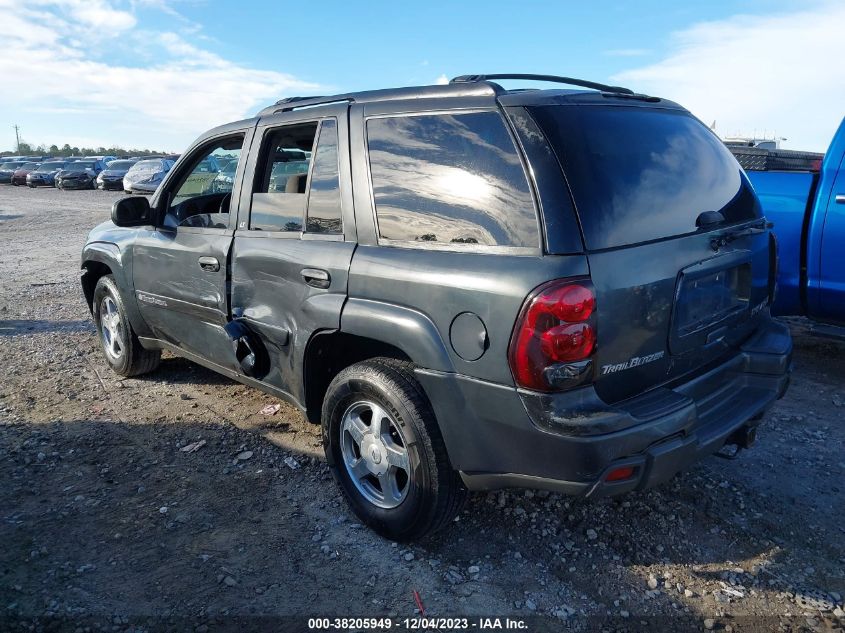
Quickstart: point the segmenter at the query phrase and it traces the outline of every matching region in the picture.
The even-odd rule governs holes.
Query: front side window
[[[201,153],[192,164],[189,173],[181,181],[172,202],[173,205],[178,205],[191,198],[213,193],[221,193],[218,176],[221,171],[220,166],[220,161],[234,159],[239,159],[244,138],[240,136],[234,139],[229,139],[216,143]],[[231,182],[228,190],[222,192],[227,193],[231,191]],[[165,173],[162,167],[161,175]]]
[[[268,132],[262,150],[262,169],[256,172],[257,181],[252,198],[250,218],[250,229],[263,231],[302,232],[311,155],[318,126],[317,122],[288,126]]]
[[[534,247],[539,246],[539,233],[534,204],[524,170],[513,141],[500,114],[495,111],[474,113],[401,116],[371,119],[366,123],[372,184],[380,237],[387,240],[497,246]]]
[[[232,180],[227,182],[222,179],[218,160],[239,160],[244,139],[243,134],[216,141],[202,149],[182,169],[175,179],[176,185],[170,201],[164,221],[165,225],[223,229],[227,227]],[[169,160],[146,160],[135,164],[127,174],[133,190],[154,190],[172,166]]]

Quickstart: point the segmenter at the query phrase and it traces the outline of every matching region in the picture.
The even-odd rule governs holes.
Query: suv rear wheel
[[[328,463],[352,509],[361,520],[381,535],[394,540],[405,541],[419,538],[448,524],[460,510],[466,497],[466,491],[458,475],[451,467],[439,429],[425,394],[413,375],[412,364],[398,360],[378,358],[353,365],[340,372],[329,386],[322,409],[323,440]]]
[[[135,376],[153,371],[160,362],[161,350],[148,350],[142,347],[127,317],[124,305],[112,276],[107,274],[99,279],[95,288],[93,299],[93,316],[106,361],[114,372],[122,376]]]

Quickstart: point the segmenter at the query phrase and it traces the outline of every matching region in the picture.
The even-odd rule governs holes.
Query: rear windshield
[[[136,163],[129,169],[134,173],[152,173],[160,171],[163,169],[163,164],[161,160],[144,160]]]
[[[138,161],[126,160],[114,160],[108,163],[107,168],[111,170],[127,170],[134,165]]]
[[[568,180],[582,225],[587,248],[593,250],[615,247],[695,232],[697,216],[706,211],[720,211],[729,224],[760,217],[759,204],[738,164],[730,152],[713,133],[688,113],[670,110],[612,106],[544,106],[530,109],[552,144]]]

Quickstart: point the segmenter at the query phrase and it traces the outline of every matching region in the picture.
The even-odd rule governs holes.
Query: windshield
[[[40,165],[39,171],[48,171],[63,168],[65,164],[64,162],[46,162]]]
[[[24,169],[33,170],[39,167],[39,163],[31,162],[30,163],[26,163],[21,166],[20,169]]]
[[[162,162],[159,160],[147,160],[136,163],[130,170],[132,173],[154,173],[162,170]]]
[[[94,161],[77,161],[68,166],[69,169],[91,169],[95,168],[96,164]]]
[[[107,165],[107,169],[112,170],[127,170],[135,164],[135,161],[129,160],[116,160],[111,162]]]
[[[581,221],[587,248],[592,250],[608,248],[696,232],[697,217],[704,211],[719,211],[730,224],[760,217],[760,209],[751,187],[731,153],[717,137],[699,121],[684,111],[638,107],[606,106],[544,106],[531,108],[531,112],[548,137],[563,168]]]
[[[0,169],[4,169],[7,170],[12,169],[16,169],[25,163],[18,161],[14,161],[16,162],[10,162],[4,163],[0,165]]]

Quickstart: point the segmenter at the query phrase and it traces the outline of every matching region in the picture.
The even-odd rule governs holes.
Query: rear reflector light
[[[629,479],[635,474],[635,467],[631,466],[623,466],[625,467],[620,467],[613,470],[605,477],[605,481],[611,482],[612,481],[621,481]]]
[[[517,385],[529,389],[548,392],[561,390],[567,386],[556,383],[557,377],[572,375],[572,372],[560,371],[562,364],[585,361],[593,354],[596,344],[595,313],[595,293],[591,284],[588,280],[569,281],[553,281],[541,287],[526,300],[516,324],[509,351],[509,362]]]

